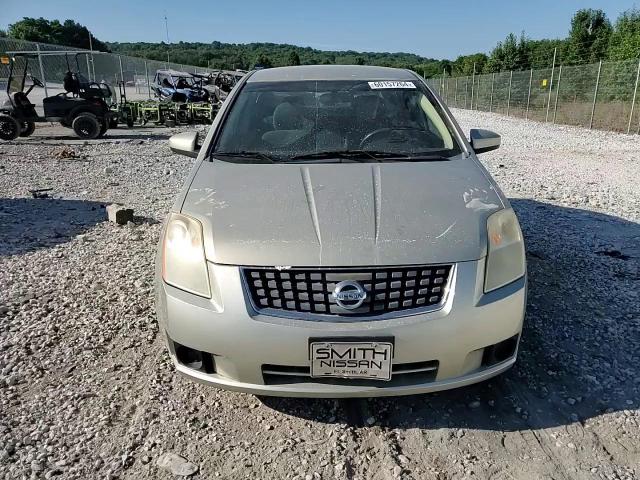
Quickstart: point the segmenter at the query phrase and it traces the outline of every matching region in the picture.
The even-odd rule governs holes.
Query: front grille
[[[335,316],[373,316],[406,310],[436,308],[442,304],[447,291],[452,270],[452,265],[432,265],[428,266],[396,267],[364,269],[315,269],[293,268],[287,269],[265,268],[243,268],[243,275],[255,310],[271,310]],[[367,294],[361,306],[351,310],[343,308],[337,304],[332,294],[337,284],[343,281],[356,281],[363,287]]]
[[[363,379],[323,378],[315,378],[310,376],[310,366],[288,366],[264,364],[262,368],[263,380],[266,385],[283,385],[297,383],[313,383],[335,385],[390,387],[422,384],[435,381],[440,363],[436,360],[420,362],[397,364],[392,365],[392,377],[390,381]]]

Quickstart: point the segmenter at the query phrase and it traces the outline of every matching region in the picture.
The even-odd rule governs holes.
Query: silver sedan
[[[472,130],[468,141],[440,98],[414,72],[396,69],[358,66],[305,66],[261,70],[247,74],[230,94],[203,142],[191,131],[170,138],[171,149],[198,159],[166,222],[159,247],[157,265],[157,315],[177,370],[191,379],[222,388],[263,395],[322,397],[356,397],[415,394],[453,388],[485,380],[509,369],[516,360],[526,303],[526,269],[524,243],[518,220],[503,194],[475,155],[498,148],[501,137],[487,130]]]

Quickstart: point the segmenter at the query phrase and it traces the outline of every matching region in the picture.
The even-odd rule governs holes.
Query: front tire
[[[81,113],[76,116],[72,122],[72,128],[78,137],[84,139],[96,139],[100,134],[102,127],[101,123],[96,116],[90,113]]]
[[[0,115],[0,139],[5,140],[13,140],[19,136],[21,131],[21,127],[17,120],[12,117],[8,115]]]
[[[32,121],[25,121],[21,122],[21,131],[19,135],[21,137],[27,137],[33,134],[35,130],[35,123]]]

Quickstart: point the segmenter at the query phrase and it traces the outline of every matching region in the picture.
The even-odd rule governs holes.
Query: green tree
[[[266,54],[262,53],[258,55],[258,56],[255,63],[255,66],[257,66],[265,68],[269,68],[273,67],[273,64],[271,60]]]
[[[41,17],[37,19],[28,17],[24,17],[23,19],[13,24],[9,25],[8,34],[11,37],[30,41],[48,43],[88,49],[90,45],[89,38],[91,35],[91,42],[94,50],[105,51],[110,51],[107,45],[93,36],[86,27],[72,20],[66,20],[62,23],[58,20],[48,20]]]
[[[590,63],[595,62],[606,57],[607,50],[612,30],[611,24],[602,10],[586,9],[581,9],[576,12],[571,22],[571,28],[567,42],[567,61],[571,63]]]
[[[613,60],[625,60],[640,57],[640,10],[632,9],[621,14],[616,22],[614,30],[611,35],[608,50],[609,58]]]
[[[289,65],[295,66],[300,65],[300,58],[298,54],[295,50],[293,50],[289,53],[288,64]]]

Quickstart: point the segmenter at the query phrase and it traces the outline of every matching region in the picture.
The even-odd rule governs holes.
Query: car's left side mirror
[[[475,153],[478,154],[487,152],[498,149],[501,143],[501,136],[491,131],[482,129],[470,129],[470,143]]]
[[[199,153],[201,147],[198,143],[198,132],[185,132],[183,133],[175,134],[169,138],[169,146],[173,152],[179,154],[195,158]]]

